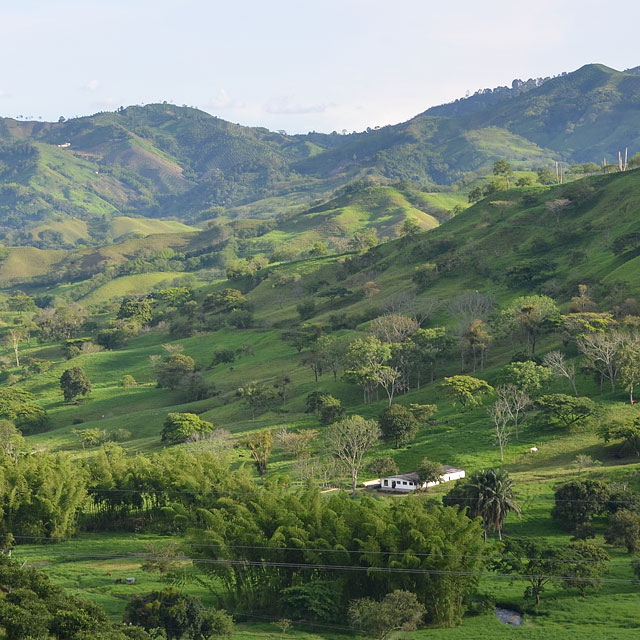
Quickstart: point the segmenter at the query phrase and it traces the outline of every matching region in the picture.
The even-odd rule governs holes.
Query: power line
[[[422,569],[394,567],[364,567],[360,566],[305,563],[257,561],[242,559],[228,559],[194,558],[187,556],[181,556],[178,560],[193,562],[202,565],[221,565],[247,567],[248,566],[312,570],[387,573],[393,573],[415,575],[453,575],[469,577],[523,579],[535,579],[541,576],[550,579],[569,581],[577,579],[595,583],[603,582],[621,584],[637,584],[637,580],[614,578],[597,578],[569,576],[563,576],[552,574],[507,574],[441,569]],[[144,556],[144,554],[134,555],[92,555],[88,554],[84,556],[71,554],[67,558],[102,559],[129,559],[166,560],[165,557]],[[71,560],[76,563],[82,560]]]
[[[502,556],[459,554],[414,552],[408,550],[404,551],[386,551],[337,549],[306,547],[276,547],[253,545],[238,545],[222,543],[212,544],[202,544],[193,542],[188,544],[196,548],[242,549],[249,550],[261,550],[274,552],[279,551],[290,551],[341,554],[360,554],[367,555],[448,558],[480,559],[485,560],[498,559]],[[111,554],[69,554],[60,550],[60,554],[49,553],[45,555],[60,555],[65,557],[118,558],[123,556]],[[151,558],[148,552],[140,552],[129,557],[150,557],[150,559],[167,559],[163,556]],[[517,555],[517,559],[535,562],[548,560],[545,558],[533,558]],[[608,564],[630,565],[639,564],[632,561],[612,560]],[[52,540],[40,537],[13,536],[18,539]],[[79,538],[59,539],[55,542],[82,542]],[[182,556],[176,560],[194,560],[194,558]],[[553,560],[562,563],[571,563],[571,560]],[[586,563],[599,563],[594,560],[582,560]],[[133,537],[128,540],[138,540]],[[14,550],[19,551],[19,547]]]

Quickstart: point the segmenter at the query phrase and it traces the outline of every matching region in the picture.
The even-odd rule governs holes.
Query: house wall
[[[405,492],[409,492],[418,488],[417,484],[398,477],[391,476],[386,478],[381,479],[380,490],[384,491]],[[466,476],[464,469],[459,471],[443,474],[442,478],[442,482],[446,482],[463,478]],[[427,483],[423,483],[421,487],[426,488],[438,485],[441,482],[431,482]],[[393,487],[393,482],[395,481],[396,485],[397,486]]]
[[[395,477],[389,477],[387,478],[383,478],[381,482],[380,490],[386,491],[403,492],[408,492],[416,489],[417,487],[415,483]],[[395,481],[396,485],[397,486],[393,487],[393,482]],[[389,484],[385,485],[385,480]]]

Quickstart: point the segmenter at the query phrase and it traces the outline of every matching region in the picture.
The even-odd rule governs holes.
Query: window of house
[[[384,481],[384,486],[388,486],[388,481],[386,478]]]

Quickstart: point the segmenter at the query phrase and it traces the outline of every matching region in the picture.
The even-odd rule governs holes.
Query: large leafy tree
[[[527,341],[527,346],[531,353],[535,354],[537,341],[540,336],[556,329],[559,325],[561,316],[554,300],[547,296],[541,295],[529,295],[518,298],[500,314],[500,324],[505,332],[512,335],[523,334]]]
[[[327,439],[330,450],[337,459],[343,464],[351,478],[352,495],[356,496],[357,479],[363,463],[363,459],[366,454],[379,440],[381,433],[377,423],[372,420],[366,420],[360,416],[355,415],[334,423],[327,432]]]
[[[184,593],[174,587],[169,587],[160,591],[153,591],[147,594],[134,596],[128,603],[125,611],[124,622],[141,626],[147,630],[158,629],[163,629],[168,640],[177,640],[185,636],[193,639],[218,635],[230,635],[232,629],[231,618],[219,611],[215,617],[208,615],[198,598]]]
[[[609,488],[600,481],[591,480],[567,482],[556,490],[554,495],[555,505],[551,513],[552,517],[564,528],[585,535],[589,533],[590,529],[589,524],[593,516],[600,515],[606,511],[609,498]]]
[[[566,589],[577,588],[581,596],[585,597],[587,589],[595,590],[600,587],[601,578],[608,570],[607,564],[610,558],[606,552],[598,546],[582,541],[575,541],[563,549],[560,554],[561,564],[562,587]]]
[[[48,418],[45,410],[36,403],[35,398],[32,394],[24,390],[13,387],[0,388],[0,419],[10,420],[25,436],[46,429],[48,422]]]
[[[198,415],[191,413],[169,413],[164,423],[161,436],[162,441],[168,442],[172,444],[176,444],[184,442],[193,437],[207,434],[213,431],[213,423],[201,419]]]
[[[395,630],[409,631],[417,629],[421,622],[425,613],[425,608],[418,600],[414,593],[400,590],[396,590],[386,596],[380,602],[367,598],[353,600],[349,606],[349,617],[352,626],[380,640],[384,640]]]
[[[634,452],[636,456],[640,456],[640,419],[636,418],[635,420],[621,420],[609,422],[602,424],[600,431],[601,436],[607,443],[612,440],[622,440],[622,444],[621,449],[628,447]]]
[[[454,399],[454,406],[457,400],[464,407],[479,405],[484,395],[493,392],[493,387],[483,380],[465,375],[455,375],[457,376],[446,377],[442,385],[447,394]]]
[[[553,375],[550,369],[545,366],[541,366],[530,360],[520,362],[515,362],[505,365],[501,373],[501,376],[505,384],[510,384],[526,393],[531,397],[536,397],[543,390],[545,386],[551,379]]]
[[[142,324],[146,324],[152,321],[153,311],[150,303],[145,299],[124,299],[121,304],[120,308],[117,315],[117,319],[134,319],[138,321]]]
[[[619,509],[609,517],[609,524],[605,536],[605,540],[608,544],[625,547],[630,554],[635,553],[640,549],[640,514],[630,509]]]
[[[555,426],[559,425],[568,429],[574,427],[583,425],[591,418],[597,415],[598,411],[598,407],[596,403],[587,397],[575,397],[563,394],[552,394],[542,396],[535,401],[540,411],[538,415],[538,421],[542,424]]]
[[[380,414],[379,423],[383,438],[388,441],[394,441],[396,450],[399,444],[404,444],[414,438],[418,431],[419,424],[412,412],[404,406],[395,404],[387,408]]]
[[[236,390],[236,396],[242,399],[249,407],[251,411],[252,418],[254,418],[260,413],[274,407],[277,401],[277,394],[275,389],[263,383],[254,381],[244,386],[240,387]]]
[[[499,548],[499,554],[494,563],[494,568],[501,573],[507,573],[522,577],[529,583],[524,593],[525,599],[534,598],[536,603],[540,605],[540,599],[548,584],[552,581],[553,577],[561,572],[558,550],[538,539],[526,539],[507,538]]]
[[[173,390],[179,387],[185,377],[195,371],[196,367],[194,359],[184,354],[176,353],[171,355],[156,366],[156,374],[158,387],[166,387]]]
[[[79,396],[83,396],[89,394],[92,389],[92,384],[82,368],[78,367],[73,367],[64,371],[60,378],[60,384],[64,397],[65,401],[70,402]]]

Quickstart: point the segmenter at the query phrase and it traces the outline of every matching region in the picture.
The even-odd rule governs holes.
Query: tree
[[[566,198],[560,198],[555,200],[547,201],[545,205],[548,211],[550,211],[556,220],[556,224],[559,224],[561,215],[565,209],[571,205],[572,201]]]
[[[249,406],[252,416],[254,420],[257,414],[274,406],[277,400],[277,395],[274,389],[262,383],[254,381],[243,387],[239,387],[236,391],[236,396],[240,398]]]
[[[83,451],[86,446],[95,446],[103,442],[105,435],[99,428],[89,428],[87,429],[73,429],[73,433],[81,440]]]
[[[322,369],[327,369],[333,373],[334,381],[337,380],[337,375],[344,364],[348,346],[348,342],[343,338],[339,338],[332,336],[320,336],[316,341],[315,347]]]
[[[438,279],[438,266],[434,263],[424,263],[414,268],[412,276],[412,280],[420,290],[425,290]]]
[[[554,301],[546,295],[531,295],[517,298],[514,302],[501,313],[501,323],[506,332],[513,334],[519,332],[524,333],[527,339],[528,349],[534,356],[538,337],[555,329],[560,321],[560,313]]]
[[[480,470],[473,473],[464,481],[458,481],[452,490],[443,499],[444,504],[448,506],[456,505],[468,509],[468,515],[473,518],[478,517],[482,518],[485,543],[489,532],[498,531],[499,539],[502,539],[502,528],[509,512],[513,512],[519,516],[521,512],[519,505],[515,502],[514,484],[508,473],[502,467],[493,469]]]
[[[185,442],[194,436],[211,433],[213,430],[214,425],[210,422],[201,419],[198,415],[191,413],[169,413],[163,425],[161,436],[161,441],[176,444]]]
[[[379,440],[381,433],[377,423],[372,420],[367,420],[358,415],[354,415],[333,424],[327,432],[327,440],[329,448],[335,457],[344,465],[351,477],[352,495],[356,496],[357,479],[365,455]]]
[[[616,389],[616,379],[620,371],[621,360],[620,359],[620,350],[624,343],[624,337],[619,331],[611,331],[606,333],[602,332],[583,334],[579,336],[577,342],[579,350],[583,353],[589,365],[600,374],[602,380],[606,379],[610,380],[612,394]]]
[[[576,375],[575,364],[572,362],[567,362],[564,355],[558,351],[553,351],[546,354],[543,359],[543,365],[548,368],[558,377],[565,377],[570,383],[576,397],[578,397],[578,394],[575,381]]]
[[[68,306],[53,308],[49,307],[39,310],[34,317],[34,321],[39,328],[43,339],[46,340],[53,339],[57,340],[70,339],[76,337],[85,321],[87,316],[86,310],[78,304],[72,304]]]
[[[524,578],[529,584],[524,593],[525,599],[535,598],[536,605],[540,605],[540,598],[548,583],[552,581],[554,576],[562,571],[558,556],[559,552],[547,544],[538,540],[526,540],[511,538],[507,538],[503,543],[500,549],[500,554],[493,567],[502,573],[510,573]]]
[[[306,320],[314,316],[316,309],[315,301],[313,299],[309,299],[301,302],[296,306],[296,310],[298,313],[301,320]]]
[[[225,348],[216,350],[214,356],[210,366],[212,368],[220,364],[234,363],[236,355],[234,349]]]
[[[81,367],[73,367],[64,371],[60,378],[60,385],[66,402],[71,402],[80,395],[84,396],[90,393],[92,389],[92,384]]]
[[[519,516],[521,512],[519,505],[515,501],[513,489],[514,485],[509,475],[505,470],[499,468],[479,471],[471,476],[471,484],[475,489],[477,497],[476,509],[483,521],[483,526],[485,533],[485,540],[488,531],[497,531],[499,539],[502,540],[502,529],[508,513],[512,511]]]
[[[407,591],[396,590],[385,596],[381,602],[377,602],[368,598],[364,598],[351,601],[349,608],[349,618],[352,626],[369,634],[380,640],[387,638],[391,632],[399,630],[410,631],[417,629],[425,615],[425,608],[418,600],[415,594]]]
[[[636,456],[640,456],[640,418],[630,421],[616,421],[604,423],[601,427],[600,432],[601,437],[608,443],[611,440],[623,440],[621,449],[628,446],[634,452]]]
[[[157,365],[156,370],[157,384],[160,388],[165,387],[174,390],[178,388],[187,375],[194,372],[196,368],[195,360],[189,356],[180,353],[176,353],[171,355],[159,364]]]
[[[626,388],[629,392],[630,404],[634,404],[633,392],[635,387],[640,381],[640,336],[634,335],[626,338],[618,353],[619,363],[619,372]]]
[[[511,385],[518,389],[535,398],[542,390],[552,377],[552,372],[547,368],[539,365],[532,361],[528,360],[523,362],[515,362],[507,364],[503,369],[501,377],[507,385]]]
[[[314,391],[306,396],[305,401],[305,413],[314,413],[317,415],[319,415],[322,406],[323,398],[331,396],[327,392],[321,391]]]
[[[0,447],[6,456],[15,461],[18,455],[27,451],[27,445],[21,433],[11,421],[4,419],[0,419]]]
[[[379,366],[372,371],[371,376],[374,383],[384,388],[388,398],[388,406],[391,407],[394,395],[402,376],[401,372],[392,367],[386,366]]]
[[[312,622],[321,621],[328,622],[336,619],[341,611],[340,590],[335,589],[335,581],[315,579],[312,581],[303,583],[283,589],[281,593],[281,603],[285,612],[293,618]]]
[[[327,425],[331,424],[343,418],[345,414],[345,410],[340,400],[328,394],[325,394],[321,397],[319,410],[320,420],[322,424]]]
[[[308,459],[311,451],[311,442],[316,439],[318,434],[317,430],[309,429],[298,432],[290,432],[285,426],[277,433],[277,441],[285,453],[297,460]]]
[[[609,516],[609,525],[605,533],[605,542],[613,546],[621,546],[626,548],[629,554],[635,553],[640,550],[640,514],[628,509],[621,509]]]
[[[417,332],[420,327],[414,319],[397,313],[390,313],[376,318],[369,324],[369,332],[381,341],[388,343],[401,343]]]
[[[137,386],[137,382],[133,376],[129,374],[125,374],[122,378],[120,383],[123,388],[127,389],[133,386]]]
[[[389,345],[382,342],[374,336],[368,336],[354,340],[349,346],[346,357],[346,364],[347,368],[344,373],[344,379],[362,386],[365,404],[371,401],[371,393],[380,383],[376,376],[391,356],[391,349]],[[390,376],[389,385],[394,381]]]
[[[602,482],[593,480],[567,482],[554,492],[555,505],[551,512],[552,518],[558,522],[562,527],[570,531],[587,533],[591,519],[596,515],[600,515],[606,511],[609,498],[609,489]]]
[[[388,456],[373,458],[365,468],[379,478],[398,473],[398,466],[392,458]]]
[[[272,431],[267,430],[250,434],[244,441],[251,454],[255,465],[261,477],[265,475],[267,468],[268,459],[273,448],[274,442],[274,437]]]
[[[561,573],[563,578],[561,582],[563,589],[577,588],[583,598],[587,589],[597,589],[600,585],[600,578],[608,571],[607,564],[610,559],[606,552],[597,546],[583,541],[577,541],[570,544],[560,552],[560,561]]]
[[[234,310],[246,308],[247,302],[247,298],[237,289],[226,288],[218,292],[214,292],[206,296],[203,303],[203,310],[208,313],[229,313]]]
[[[396,404],[389,407],[381,413],[378,420],[383,439],[395,442],[394,446],[397,450],[399,444],[404,444],[414,438],[418,431],[419,425],[417,420],[411,411],[401,405]]]
[[[508,444],[511,434],[511,414],[510,409],[507,403],[504,399],[499,397],[497,401],[488,409],[488,414],[494,424],[495,434],[495,440],[500,450],[500,460],[504,461],[504,447]]]
[[[513,174],[513,168],[506,160],[502,159],[495,162],[493,168],[493,173],[494,175],[503,177],[505,179],[507,191],[510,186],[510,180]]]
[[[445,377],[444,381],[442,385],[446,393],[454,399],[453,405],[458,401],[466,408],[480,404],[482,398],[485,394],[493,392],[493,387],[485,381],[466,375],[458,375],[450,377]]]
[[[126,319],[131,318],[136,320],[141,324],[148,324],[153,319],[153,311],[150,303],[144,299],[124,299],[121,304],[120,308],[117,315],[117,319]]]
[[[292,381],[288,373],[281,373],[277,378],[273,385],[275,391],[277,395],[282,401],[283,408],[285,406],[286,402],[289,392],[289,387]]]
[[[19,346],[20,342],[24,339],[24,332],[18,329],[12,328],[8,332],[8,341],[12,348],[13,348],[16,365],[16,367],[20,367],[19,352]]]
[[[484,370],[486,352],[492,340],[492,338],[486,327],[485,323],[480,319],[474,319],[462,333],[461,346],[462,357],[464,362],[464,353],[467,352],[471,355],[473,363],[473,370],[475,373],[479,359],[480,367],[480,371]]]
[[[416,220],[411,218],[404,219],[401,229],[401,236],[408,238],[412,238],[416,236],[422,230],[420,226]]]
[[[5,387],[0,389],[0,419],[9,420],[18,428],[23,435],[28,435],[45,430],[48,424],[48,417],[46,412],[41,406],[36,403],[35,398],[31,393],[14,387]]]
[[[7,308],[11,311],[21,313],[35,311],[36,305],[33,298],[23,293],[19,292],[11,296],[7,300]]]
[[[186,635],[191,638],[207,638],[213,635],[231,635],[231,618],[223,612],[217,611],[212,615],[208,614],[204,609],[198,598],[186,594],[173,587],[168,587],[160,591],[153,591],[144,595],[134,595],[125,608],[124,622],[140,626],[149,631],[156,629],[163,629],[168,640],[178,640]]]
[[[511,384],[507,384],[496,389],[497,396],[504,402],[504,406],[514,427],[515,431],[516,440],[519,440],[519,427],[526,417],[525,411],[533,403],[528,393]]]
[[[468,197],[468,202],[473,203],[477,202],[483,198],[485,194],[482,186],[476,186],[469,192]]]
[[[597,415],[598,411],[598,406],[590,399],[586,397],[579,397],[577,398],[563,394],[552,394],[539,397],[536,402],[539,409],[538,420],[540,424],[547,425],[561,425],[567,429],[585,424],[587,420]]]
[[[453,338],[449,335],[444,327],[434,327],[436,328],[420,329],[409,339],[419,347],[419,356],[430,369],[430,378],[432,382],[435,378],[436,369],[442,357],[446,355],[454,344]],[[417,367],[418,381],[418,389],[420,386],[420,367]]]
[[[444,474],[444,470],[441,464],[436,462],[431,461],[426,458],[424,458],[418,466],[417,472],[422,483],[438,483],[441,481]]]

